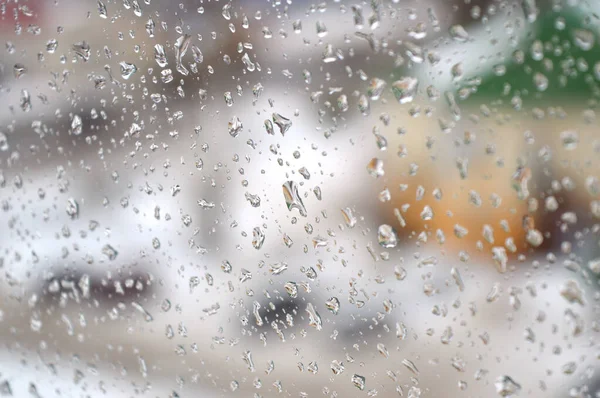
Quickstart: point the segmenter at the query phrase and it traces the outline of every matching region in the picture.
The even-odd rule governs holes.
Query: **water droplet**
[[[333,360],[330,365],[330,367],[332,371],[335,375],[338,375],[344,372],[345,368],[343,362],[337,360]]]
[[[130,63],[123,61],[120,62],[120,66],[121,76],[126,80],[130,78],[133,74],[137,72],[137,68],[135,64]]]
[[[285,200],[288,210],[297,209],[301,215],[305,217],[307,216],[307,212],[302,200],[299,194],[297,184],[293,181],[288,181],[282,185]]]
[[[312,304],[313,303],[308,303],[305,310],[309,317],[309,325],[316,328],[319,332],[322,328],[322,321],[320,316]]]
[[[370,103],[368,97],[363,94],[364,95],[360,95],[358,102],[358,108],[361,113],[362,114],[366,116],[370,113]]]
[[[186,53],[188,49],[189,45],[191,41],[191,35],[186,34],[179,37],[176,41],[174,45],[176,54],[176,70],[183,75],[186,76],[190,73],[189,72],[182,63],[182,58]]]
[[[294,31],[294,33],[298,34],[302,32],[302,22],[300,19],[293,21],[292,27]]]
[[[58,41],[55,39],[50,39],[46,44],[46,50],[49,54],[53,54],[56,50],[58,46]]]
[[[424,53],[423,48],[411,42],[405,42],[405,45],[406,49],[405,53],[408,57],[413,63],[420,64],[424,62]]]
[[[393,248],[397,246],[398,242],[398,238],[394,228],[386,224],[381,224],[378,229],[378,241],[381,246],[385,248]]]
[[[252,352],[248,350],[242,353],[242,359],[245,363],[247,367],[250,372],[255,372],[255,368],[252,356]]]
[[[248,192],[246,192],[245,195],[246,200],[249,202],[252,207],[259,207],[261,202],[260,196],[252,194],[251,194]]]
[[[577,303],[583,306],[584,304],[584,292],[579,285],[575,280],[567,280],[560,288],[560,293],[562,297],[570,303]]]
[[[421,217],[424,221],[428,221],[433,219],[434,215],[433,211],[431,207],[427,205],[425,205],[420,215]]]
[[[453,333],[453,329],[449,326],[445,328],[440,338],[441,343],[446,345],[450,343],[454,335]]]
[[[102,249],[102,253],[107,256],[110,261],[112,261],[116,259],[118,255],[118,251],[108,244],[105,244]]]
[[[493,247],[492,250],[492,257],[497,269],[499,273],[505,273],[507,269],[508,256],[504,247]]]
[[[407,359],[403,359],[402,362],[403,365],[414,374],[418,376],[419,372],[416,366],[411,360]]]
[[[260,250],[263,245],[265,239],[265,235],[261,229],[259,228],[261,227],[255,227],[253,230],[253,237],[252,244],[255,249]]]
[[[78,218],[79,214],[79,205],[77,201],[73,198],[69,198],[67,201],[66,214],[72,219]]]
[[[335,62],[337,59],[333,46],[331,44],[327,44],[324,52],[322,55],[322,59],[324,63],[328,63]]]
[[[451,38],[457,42],[465,42],[469,39],[469,35],[462,25],[458,24],[457,24],[450,26],[449,33]]]
[[[528,22],[531,23],[535,22],[539,14],[539,10],[536,4],[536,0],[522,0],[522,5],[523,11]]]
[[[253,72],[256,68],[256,65],[252,62],[248,53],[244,53],[244,54],[242,57],[242,61],[246,68],[249,72]]]
[[[145,27],[146,31],[150,38],[153,38],[154,36],[155,23],[153,19],[151,18],[149,18],[145,25]]]
[[[286,136],[285,135],[290,128],[291,128],[292,124],[291,120],[288,119],[277,113],[273,113],[272,118],[273,122],[277,125],[282,136]]]
[[[357,374],[354,374],[351,379],[352,382],[355,387],[362,391],[365,387],[365,377]]]
[[[31,102],[31,98],[30,94],[28,90],[23,89],[21,90],[20,105],[21,109],[25,112],[29,112],[32,108]]]
[[[316,24],[316,28],[317,36],[321,38],[326,36],[328,32],[328,31],[323,21],[317,21]]]
[[[418,79],[411,77],[405,77],[397,81],[392,84],[392,91],[396,98],[399,103],[402,104],[408,103],[413,101],[416,95],[418,87]]]
[[[20,63],[15,63],[13,69],[14,77],[18,79],[25,75],[26,74],[28,70],[26,66]]]
[[[144,318],[146,322],[151,322],[153,321],[153,317],[142,305],[137,302],[133,301],[131,304],[133,308],[137,310],[139,312],[144,315]]]
[[[454,233],[456,237],[460,239],[464,237],[469,233],[468,229],[458,224],[455,224],[454,227]]]
[[[543,243],[544,239],[543,235],[539,230],[535,229],[528,229],[526,235],[526,240],[530,245],[534,247],[538,247]]]
[[[232,94],[230,91],[228,91],[224,93],[224,99],[227,106],[229,107],[233,106],[234,102]]]
[[[298,294],[298,287],[297,283],[293,282],[289,281],[291,282],[287,282],[284,284],[284,288],[288,294],[291,298],[297,298]]]
[[[274,135],[274,128],[273,124],[270,119],[266,119],[264,123],[265,128],[268,134],[270,135]]]
[[[239,118],[235,115],[228,123],[228,132],[233,138],[237,137],[242,130],[243,129],[243,125]]]
[[[1,383],[0,384],[0,395],[5,396],[13,396],[11,385],[8,380],[6,380]]]
[[[453,267],[451,270],[451,275],[453,278],[456,284],[461,292],[464,291],[465,288],[463,280],[459,271],[457,268]]]
[[[496,391],[500,396],[505,397],[511,397],[518,394],[521,390],[521,386],[517,383],[510,377],[505,375],[497,378],[495,384]]]
[[[8,142],[8,138],[6,134],[0,131],[0,151],[8,151],[10,147]],[[1,181],[1,176],[0,179]]]
[[[549,80],[544,74],[537,72],[536,72],[533,77],[533,81],[535,86],[537,90],[542,92],[546,90],[547,89],[549,84]]]
[[[337,315],[340,309],[340,300],[335,297],[331,297],[330,299],[326,301],[325,306],[326,304],[327,309],[335,315]]]
[[[367,170],[370,175],[376,178],[382,177],[385,174],[383,161],[377,158],[373,158],[368,164],[367,166]]]
[[[574,29],[573,33],[574,41],[575,45],[579,48],[584,51],[588,51],[592,49],[594,45],[595,41],[594,33],[592,31],[585,29]]]
[[[73,135],[80,135],[82,132],[82,124],[83,126],[82,120],[80,116],[76,114],[74,114],[71,121],[70,132]]]
[[[370,99],[375,101],[379,99],[383,93],[384,90],[386,86],[386,82],[382,79],[377,78],[373,78],[370,82],[369,86],[367,90],[367,94]]]
[[[276,263],[271,265],[270,268],[270,273],[274,275],[278,275],[288,269],[288,267],[287,263],[282,262],[280,263]]]
[[[155,59],[158,65],[162,68],[164,68],[168,64],[164,48],[161,44],[155,44],[154,49]]]
[[[353,213],[352,209],[351,209],[347,207],[342,209],[341,210],[342,214],[344,218],[346,224],[349,228],[353,228],[356,224],[357,220]]]
[[[570,151],[576,149],[578,145],[579,141],[579,136],[577,132],[568,130],[569,131],[564,131],[560,133],[560,138],[562,142],[563,148]]]
[[[91,54],[91,50],[89,45],[84,41],[72,45],[72,48],[76,55],[85,62],[87,62],[90,58]],[[50,53],[52,51],[47,51]],[[56,47],[54,47],[55,51]],[[47,49],[48,50],[48,46]]]
[[[107,11],[106,6],[102,1],[98,1],[98,8],[99,16],[104,19],[108,18],[107,17]]]
[[[378,343],[377,345],[377,349],[378,351],[383,357],[388,358],[389,358],[389,353],[387,349],[383,343]]]

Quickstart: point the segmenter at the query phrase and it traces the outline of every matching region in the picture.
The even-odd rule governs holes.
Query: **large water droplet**
[[[243,129],[243,125],[239,118],[235,115],[228,123],[228,133],[233,137],[237,137],[242,130]]]
[[[365,387],[365,377],[357,374],[354,374],[351,379],[352,382],[355,387],[362,391]]]
[[[155,60],[160,67],[163,68],[168,64],[164,48],[161,44],[156,44],[154,47]]]
[[[282,136],[285,136],[286,132],[291,128],[292,124],[291,120],[288,119],[277,113],[273,113],[272,118],[273,122],[277,125]]]
[[[398,239],[397,235],[395,231],[392,226],[385,224],[381,224],[378,229],[378,241],[381,246],[385,248],[392,248],[396,247],[398,243]]]
[[[393,83],[391,89],[399,103],[402,104],[408,103],[413,101],[418,89],[418,79],[411,77],[405,77]]]
[[[120,67],[121,75],[125,80],[129,79],[133,74],[137,72],[137,68],[135,64],[126,62],[125,61],[121,61],[120,63]]]
[[[505,375],[498,378],[495,383],[496,392],[503,397],[511,397],[518,394],[521,390],[521,386],[517,383],[510,377]]]
[[[307,212],[302,200],[299,195],[297,184],[293,181],[288,181],[282,185],[285,200],[288,210],[290,211],[296,207],[301,215],[305,217],[307,216]]]
[[[450,37],[454,40],[458,42],[465,42],[469,39],[469,35],[462,25],[458,24],[455,24],[450,27],[449,31]]]

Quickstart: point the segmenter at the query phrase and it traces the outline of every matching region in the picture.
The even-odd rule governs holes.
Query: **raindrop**
[[[254,248],[258,250],[262,247],[265,240],[265,235],[263,232],[260,227],[255,227],[253,230],[253,237],[252,244]]]
[[[365,386],[365,377],[357,374],[354,374],[351,379],[352,382],[354,386],[360,390],[364,390]]]
[[[588,51],[592,49],[595,41],[594,34],[592,31],[585,29],[576,29],[573,31],[574,41],[575,45],[579,48],[584,51]]]
[[[106,6],[102,1],[98,1],[98,8],[99,16],[104,19],[108,18],[107,17],[107,11]]]
[[[305,310],[309,317],[309,325],[315,328],[320,331],[322,328],[322,321],[320,316],[312,304],[313,303],[308,303]]]
[[[285,135],[290,128],[291,128],[292,124],[291,120],[288,119],[277,113],[273,113],[272,116],[273,123],[277,125],[282,136],[286,136]]]
[[[465,42],[469,39],[469,35],[462,25],[458,24],[457,24],[450,26],[449,31],[450,37],[454,40],[458,42]]]
[[[539,10],[536,4],[536,0],[522,0],[522,5],[525,16],[528,22],[531,23],[535,22],[539,14]]]
[[[411,77],[405,77],[397,81],[392,84],[392,90],[397,100],[401,104],[409,103],[413,101],[416,95],[418,87],[418,79]]]
[[[377,158],[373,158],[367,165],[367,170],[370,175],[376,178],[382,177],[385,174],[383,161]]]
[[[121,76],[126,80],[130,78],[133,74],[137,72],[137,68],[135,64],[130,63],[123,61],[120,62],[120,66]]]
[[[378,227],[378,242],[382,247],[387,248],[393,248],[397,246],[398,242],[398,238],[394,228],[386,224],[383,224]]]
[[[156,44],[154,47],[155,60],[160,67],[163,68],[168,64],[164,48],[161,44]]]
[[[14,77],[18,79],[25,75],[27,72],[28,71],[26,66],[20,63],[16,63],[13,68]]]
[[[73,115],[71,122],[70,131],[71,135],[79,135],[82,133],[83,125],[81,117],[78,114]]]
[[[369,86],[367,90],[367,94],[370,99],[375,101],[379,99],[383,93],[384,90],[386,86],[386,82],[384,80],[377,78],[373,78],[370,82]]]
[[[242,130],[243,129],[243,125],[239,118],[235,115],[228,123],[228,132],[233,138],[237,137]]]
[[[340,300],[335,297],[331,297],[330,299],[326,301],[325,306],[326,304],[327,309],[335,315],[337,315],[340,309]]]
[[[505,375],[497,378],[495,384],[496,391],[500,396],[505,397],[512,397],[518,394],[521,390],[521,386],[517,383],[510,377]]]
[[[299,211],[300,215],[307,217],[307,212],[302,200],[299,194],[297,184],[293,181],[288,181],[282,185],[286,205],[289,211],[295,208]]]

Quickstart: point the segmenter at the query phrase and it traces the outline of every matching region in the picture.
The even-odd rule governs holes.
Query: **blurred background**
[[[0,61],[0,335],[0,395],[22,397],[230,397],[400,396],[411,397],[600,397],[600,160],[600,138],[596,113],[600,94],[599,3],[581,0],[465,1],[410,0],[358,2],[142,0],[88,1],[0,0],[0,32],[4,45]]]

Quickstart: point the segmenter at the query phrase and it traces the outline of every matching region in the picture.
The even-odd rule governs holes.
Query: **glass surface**
[[[596,114],[600,98],[600,2],[579,0],[404,0],[338,1],[0,0],[0,289],[0,397],[489,397],[600,398],[600,132]]]

